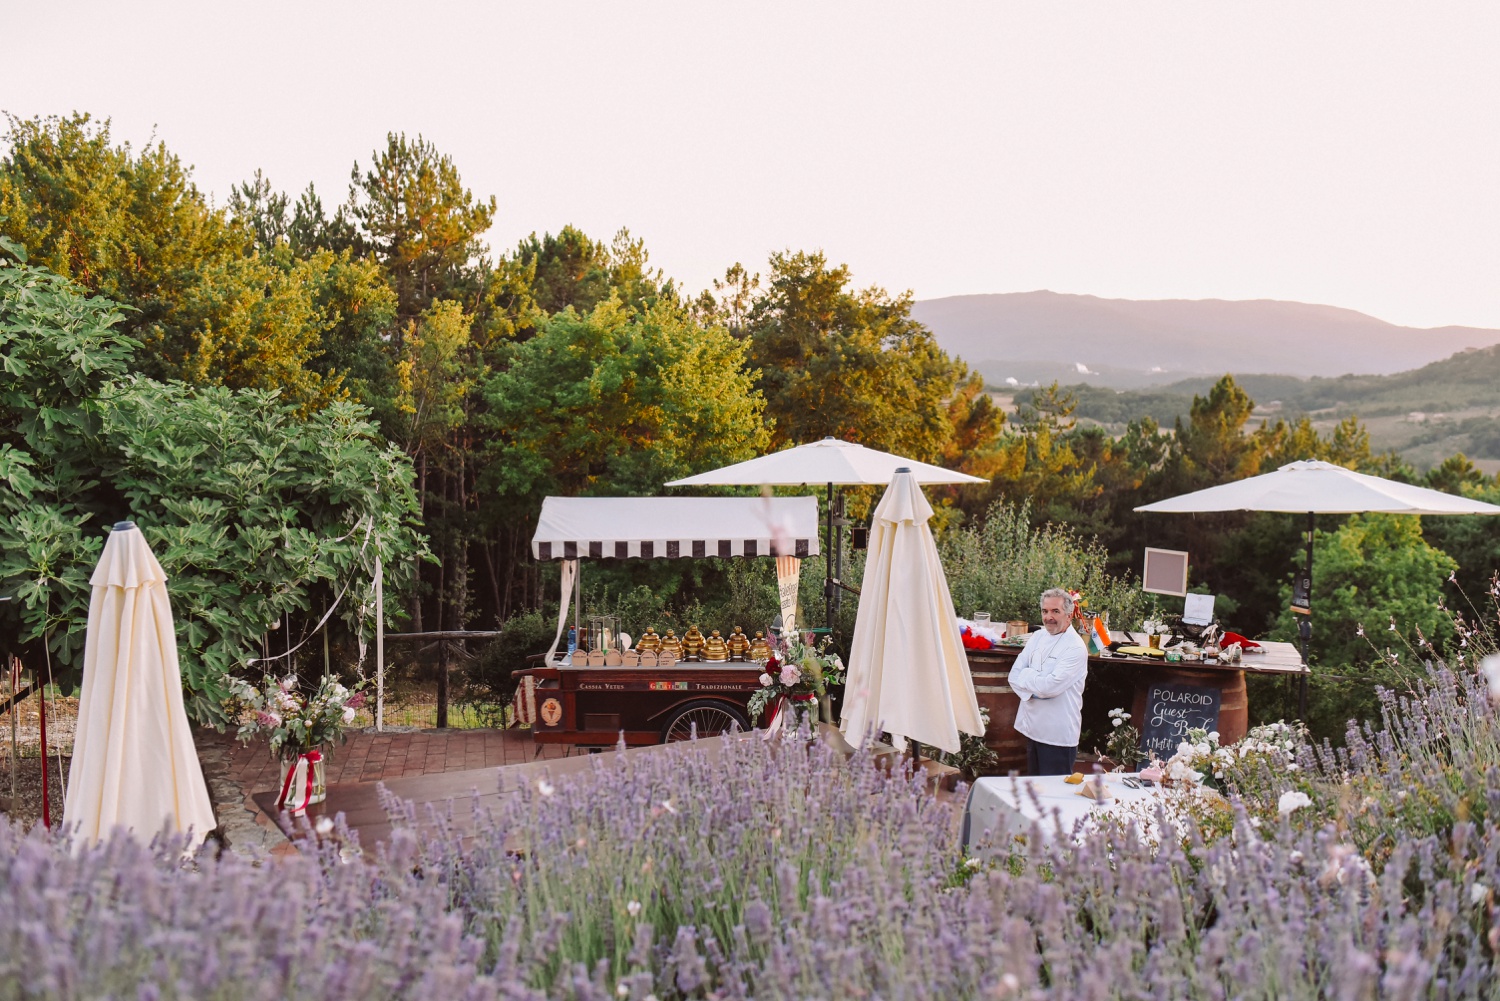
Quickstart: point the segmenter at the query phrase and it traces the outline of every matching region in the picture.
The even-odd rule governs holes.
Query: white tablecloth
[[[1079,794],[1081,786],[1066,784],[1065,776],[980,778],[971,788],[963,826],[963,843],[972,853],[981,853],[988,849],[1009,850],[1015,835],[1028,835],[1039,821],[1042,836],[1048,840],[1071,837],[1078,824],[1095,811],[1116,811],[1161,794],[1158,787],[1130,788],[1123,784],[1124,775],[1111,773],[1101,777],[1115,799],[1103,804]],[[1093,783],[1097,778],[1090,776],[1084,780]]]

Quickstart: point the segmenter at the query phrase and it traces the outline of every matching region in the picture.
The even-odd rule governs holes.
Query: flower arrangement
[[[366,698],[362,681],[351,690],[331,676],[323,676],[316,692],[308,696],[300,691],[298,679],[294,675],[279,679],[267,675],[259,688],[237,678],[231,690],[232,699],[237,702],[242,723],[238,731],[238,738],[246,741],[256,734],[267,733],[272,754],[284,760],[342,738],[344,729],[353,723]]]
[[[1109,711],[1112,728],[1106,744],[1105,753],[1123,769],[1129,770],[1147,758],[1140,748],[1141,736],[1139,730],[1128,722],[1131,718],[1131,714],[1118,707]]]
[[[846,669],[840,657],[829,650],[832,641],[826,636],[820,643],[814,644],[814,634],[809,633],[804,636],[783,637],[773,648],[773,655],[759,679],[762,687],[752,695],[747,705],[751,723],[755,725],[770,706],[778,705],[780,700],[785,699],[797,714],[799,724],[815,700],[820,704],[825,720],[831,722],[831,709],[827,701],[827,686],[844,684]]]
[[[1255,726],[1239,741],[1227,746],[1220,746],[1218,733],[1198,729],[1190,730],[1174,755],[1163,766],[1166,777],[1175,781],[1200,782],[1220,790],[1228,789],[1237,777],[1263,770],[1278,775],[1298,771],[1297,752],[1307,741],[1307,733],[1302,725],[1279,722]]]

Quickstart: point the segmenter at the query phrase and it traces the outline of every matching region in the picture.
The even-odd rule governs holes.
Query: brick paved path
[[[450,730],[402,732],[356,732],[344,743],[333,748],[325,767],[327,784],[372,783],[409,776],[464,771],[566,757],[571,747],[544,744],[539,755],[529,730]],[[221,822],[228,826],[232,843],[239,847],[257,846],[279,853],[292,849],[275,823],[251,798],[257,793],[279,790],[285,767],[271,756],[263,739],[241,744],[231,735],[208,732],[195,735],[210,781],[226,788],[215,788]],[[226,816],[236,803],[243,804],[244,816]]]

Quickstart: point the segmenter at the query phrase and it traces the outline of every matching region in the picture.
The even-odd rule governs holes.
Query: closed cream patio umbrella
[[[175,634],[164,571],[132,521],[115,524],[93,576],[78,718],[64,814],[80,845],[99,840],[119,826],[145,841],[164,831],[188,834],[197,845],[217,825],[184,708]]]
[[[960,750],[960,732],[983,737],[984,730],[951,595],[928,521],[934,512],[911,471],[899,468],[875,511],[850,656],[840,727],[846,738],[859,745],[874,731],[887,730],[898,749],[904,749],[908,739],[954,753]]]

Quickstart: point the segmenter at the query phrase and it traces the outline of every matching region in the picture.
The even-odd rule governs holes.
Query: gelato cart
[[[780,498],[662,497],[636,498],[545,498],[531,550],[535,559],[562,561],[558,631],[540,666],[521,672],[516,697],[517,721],[530,725],[536,742],[600,746],[652,744],[750,727],[747,703],[760,686],[765,637],[754,637],[754,623],[693,623],[678,637],[659,623],[620,623],[598,617],[584,622],[578,610],[581,594],[580,565],[583,560],[724,558],[777,559],[779,579],[785,579],[788,565],[818,553],[818,500],[808,496]],[[567,641],[571,608],[573,642]]]

